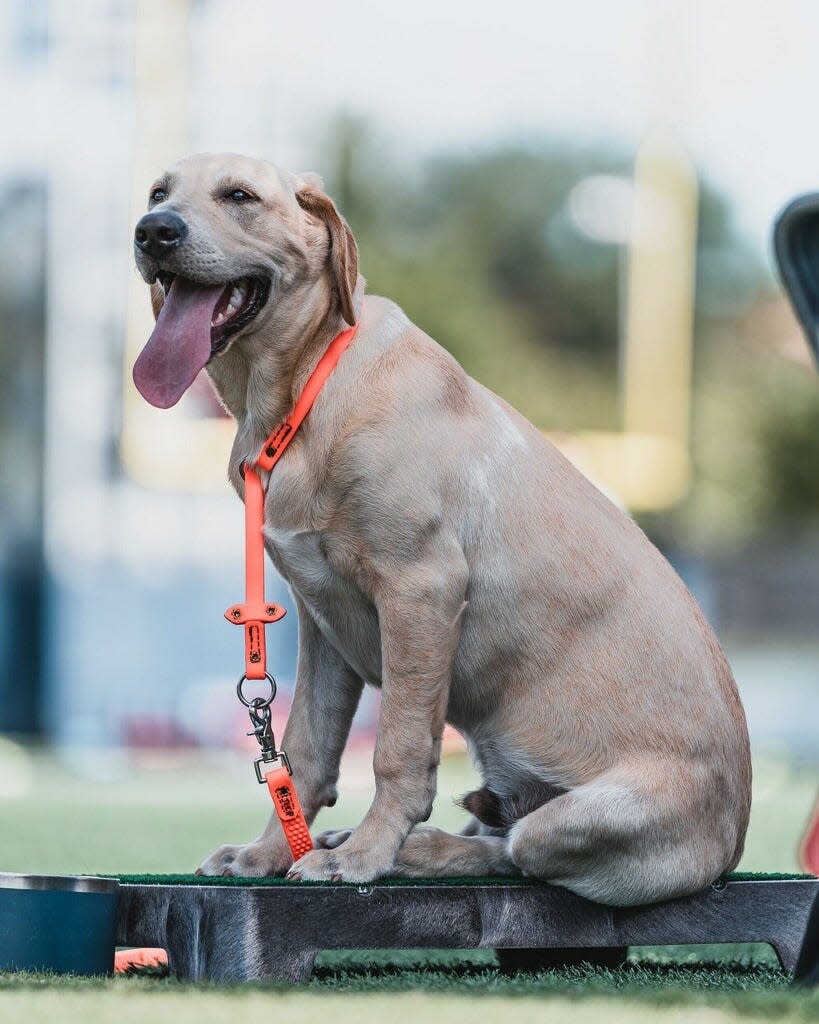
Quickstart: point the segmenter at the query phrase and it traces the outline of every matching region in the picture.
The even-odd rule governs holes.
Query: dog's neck
[[[328,287],[313,283],[306,292],[300,289],[278,300],[267,321],[256,331],[240,339],[220,358],[214,359],[208,367],[209,375],[224,405],[237,422],[237,436],[234,452],[241,458],[254,454],[263,441],[291,410],[306,381],[332,339],[347,326]],[[360,317],[366,285],[360,276],[354,295],[355,316]]]

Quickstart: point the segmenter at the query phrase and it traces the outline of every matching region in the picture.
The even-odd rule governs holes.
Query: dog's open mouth
[[[217,355],[227,347],[228,339],[252,321],[265,303],[269,292],[270,283],[268,279],[253,277],[245,277],[225,284],[222,293],[214,306],[211,321],[211,356]],[[176,276],[161,270],[156,276],[167,298]]]
[[[157,407],[167,408],[175,404],[207,363],[227,348],[230,338],[246,326],[256,317],[268,298],[270,282],[265,278],[247,277],[225,283],[209,285],[201,284],[160,270],[157,279],[166,296],[152,334],[134,365],[133,375],[136,386],[146,400]]]

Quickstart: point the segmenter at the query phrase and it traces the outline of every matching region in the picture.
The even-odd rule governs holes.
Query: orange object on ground
[[[115,955],[115,973],[125,973],[134,968],[149,967],[159,967],[168,965],[168,954],[163,948],[135,948],[127,950],[117,951]]]
[[[799,849],[799,863],[810,873],[819,876],[819,800],[818,798],[808,827]]]
[[[259,470],[271,472],[294,437],[324,385],[357,332],[357,324],[339,333],[328,346],[308,380],[291,413],[265,440],[254,464],[243,464],[246,543],[246,594],[244,603],[231,606],[224,614],[228,621],[245,626],[245,677],[250,680],[267,679],[265,624],[281,619],[286,612],[281,606],[267,602],[264,596],[265,571],[263,526],[266,487],[262,483]],[[259,781],[266,782],[294,859],[298,858],[313,848],[309,830],[291,778],[289,763],[284,751],[263,750],[263,757],[256,762]],[[278,764],[268,772],[264,772],[265,764],[274,764],[278,760]]]

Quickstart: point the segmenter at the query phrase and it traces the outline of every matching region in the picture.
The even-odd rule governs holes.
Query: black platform
[[[316,955],[323,950],[374,949],[498,949],[502,966],[529,969],[582,959],[612,965],[623,958],[628,946],[765,942],[774,948],[784,969],[793,971],[819,880],[806,876],[734,876],[693,896],[640,908],[611,908],[589,902],[559,887],[515,879],[409,881],[388,879],[369,885],[287,882],[281,879],[206,879],[189,876],[122,876],[117,943],[124,946],[158,946],[168,951],[170,972],[181,979],[229,982],[258,980],[305,981],[310,977]]]

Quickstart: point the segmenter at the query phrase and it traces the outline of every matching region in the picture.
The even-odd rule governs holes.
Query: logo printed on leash
[[[249,653],[249,660],[255,664],[261,661],[261,626],[256,623],[248,623],[248,636],[250,652]]]
[[[284,817],[291,818],[295,817],[297,812],[289,787],[285,786],[276,787],[275,793],[281,813]]]

